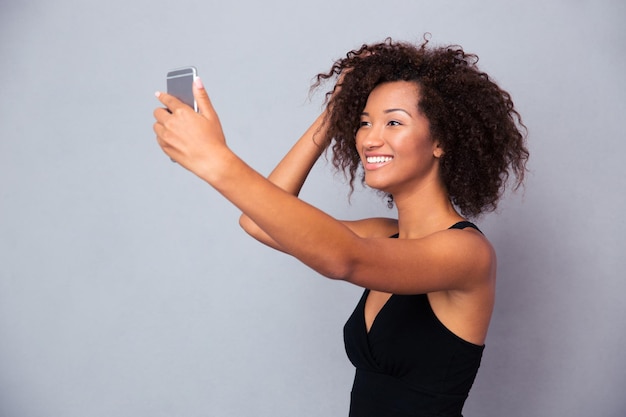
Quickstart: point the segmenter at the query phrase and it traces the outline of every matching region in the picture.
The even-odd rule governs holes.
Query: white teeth
[[[370,157],[367,157],[366,159],[368,163],[384,163],[392,160],[394,158],[387,156],[374,156]]]

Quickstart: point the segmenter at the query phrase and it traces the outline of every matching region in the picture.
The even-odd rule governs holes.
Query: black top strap
[[[478,231],[482,234],[482,232],[474,223],[467,221],[460,221],[449,227],[449,229],[463,229],[469,227],[470,227]],[[397,238],[399,237],[399,233],[393,234],[395,235],[390,236],[390,238]]]
[[[463,229],[469,227],[470,227],[478,231],[482,234],[482,232],[474,223],[467,221],[461,221],[457,223],[456,223],[449,228],[452,229]]]

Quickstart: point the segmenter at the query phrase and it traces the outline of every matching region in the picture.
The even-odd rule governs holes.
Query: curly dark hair
[[[327,116],[326,121],[327,129],[322,141],[332,143],[332,162],[335,167],[349,176],[351,191],[360,170],[362,183],[364,178],[360,159],[356,149],[355,136],[359,127],[361,114],[371,91],[381,83],[396,81],[414,81],[420,88],[419,110],[429,119],[432,139],[439,141],[444,153],[440,160],[440,174],[453,204],[467,217],[476,217],[486,211],[494,211],[509,179],[509,173],[515,174],[514,188],[522,184],[529,155],[525,145],[526,130],[509,94],[477,68],[478,56],[464,52],[461,46],[430,47],[426,36],[420,46],[389,39],[381,43],[366,45],[347,53],[346,57],[336,61],[328,73],[319,73],[311,89],[318,88],[323,82],[336,76],[339,80],[332,90],[326,93]]]

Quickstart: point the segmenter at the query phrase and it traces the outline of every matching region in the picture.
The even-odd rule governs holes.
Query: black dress
[[[434,314],[426,294],[410,295],[392,295],[377,315],[368,334],[365,323],[364,308],[369,290],[365,290],[356,308],[344,326],[344,339],[347,355],[357,369],[351,395],[350,417],[429,417],[434,416],[459,417],[464,403],[478,371],[484,346],[475,345],[458,337],[443,325]],[[460,222],[450,228],[477,227],[468,222]]]

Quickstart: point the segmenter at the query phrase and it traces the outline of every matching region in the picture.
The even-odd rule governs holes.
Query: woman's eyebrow
[[[401,108],[392,108],[384,111],[385,115],[386,114],[394,112],[402,112],[410,116],[412,115],[406,110]]]
[[[400,108],[393,108],[382,111],[386,114],[399,111],[400,112],[406,113],[407,115],[411,116],[411,115],[407,110]],[[369,116],[371,115],[367,112],[364,111],[360,114],[363,116]]]

